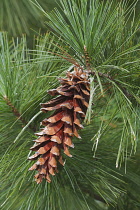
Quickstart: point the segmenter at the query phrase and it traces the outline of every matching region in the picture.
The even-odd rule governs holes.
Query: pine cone
[[[58,96],[46,103],[41,104],[42,108],[40,109],[44,112],[46,112],[54,110],[54,112],[49,118],[42,121],[42,125],[46,127],[42,131],[35,134],[39,137],[35,141],[35,145],[29,149],[33,150],[31,151],[36,151],[35,154],[28,158],[31,160],[39,160],[28,170],[37,170],[38,172],[35,177],[37,183],[41,183],[44,177],[48,182],[51,182],[50,175],[55,175],[55,172],[58,172],[57,167],[57,162],[64,165],[62,158],[61,151],[63,149],[65,154],[70,157],[72,157],[69,151],[69,147],[75,147],[71,140],[74,135],[78,138],[81,138],[78,133],[79,128],[80,129],[84,127],[81,124],[81,119],[85,118],[86,111],[88,106],[90,93],[90,87],[87,73],[74,67],[74,71],[70,73],[68,71],[66,79],[62,78],[59,79],[62,85],[56,89],[49,90],[49,94],[53,96]]]

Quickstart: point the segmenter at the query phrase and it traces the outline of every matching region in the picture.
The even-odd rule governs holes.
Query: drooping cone
[[[61,150],[64,150],[64,153],[70,157],[72,157],[69,151],[69,147],[74,147],[71,139],[74,136],[81,138],[78,133],[78,130],[82,128],[81,121],[85,116],[89,101],[90,91],[90,87],[88,78],[88,74],[86,72],[76,68],[75,67],[73,72],[68,72],[66,80],[63,78],[59,79],[62,85],[56,89],[50,90],[49,94],[53,96],[58,96],[46,103],[41,104],[43,113],[54,110],[54,113],[47,119],[43,119],[42,123],[45,127],[41,132],[37,133],[38,139],[35,140],[35,145],[29,149],[33,150],[31,151],[36,151],[35,154],[28,158],[31,160],[39,159],[37,161],[29,170],[37,170],[38,172],[35,177],[37,183],[41,183],[44,177],[48,182],[51,182],[50,175],[54,175],[57,171],[57,163],[64,164],[62,158],[61,154]]]

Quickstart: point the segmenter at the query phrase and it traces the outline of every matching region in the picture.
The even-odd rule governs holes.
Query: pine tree
[[[139,94],[140,71],[139,66],[140,62],[139,55],[139,19],[135,18],[135,9],[137,1],[133,2],[130,7],[126,1],[119,3],[112,1],[95,1],[85,0],[81,1],[73,0],[69,1],[61,0],[60,8],[55,9],[50,13],[45,12],[41,6],[35,1],[36,6],[44,13],[49,21],[48,25],[52,31],[35,39],[36,44],[34,50],[29,50],[24,36],[20,39],[9,41],[6,33],[0,33],[0,49],[1,53],[0,66],[0,119],[1,153],[1,209],[8,209],[43,209],[60,209],[64,210],[79,209],[139,209],[140,205],[139,179],[140,175],[139,164],[139,132],[140,118],[139,105],[140,101]],[[44,147],[44,141],[49,147],[49,158],[46,172],[42,172],[45,165],[35,164],[28,160],[37,157],[29,148],[34,151]],[[45,130],[44,126],[58,127],[61,121],[63,132],[69,138],[63,142],[47,140],[48,136],[53,139],[57,132],[44,134]],[[90,97],[89,88],[82,85],[74,86],[69,82],[69,78],[74,78],[73,74],[82,75],[84,71],[89,76],[85,79],[90,85]],[[64,132],[64,124],[69,128],[77,127],[78,133],[71,139],[70,132]],[[80,103],[81,115],[76,112],[74,104],[76,100]],[[65,163],[64,167],[58,164],[56,170],[56,160],[62,163],[61,155]],[[36,176],[34,171],[28,171],[32,167],[40,171]],[[81,120],[83,116],[84,122],[74,123],[75,119]],[[59,171],[56,176],[48,177],[55,171]],[[33,175],[37,178],[38,185],[34,182]],[[36,143],[32,148],[32,142],[35,138]],[[69,109],[64,101],[68,101],[67,105],[73,107]],[[56,117],[60,117],[60,121],[55,121]],[[67,150],[69,146],[73,147],[74,143],[74,148]],[[41,102],[42,111],[39,111]],[[38,161],[46,156],[39,157]],[[46,174],[48,183],[44,178]],[[40,136],[36,140],[36,135]],[[73,72],[74,68],[77,73]]]

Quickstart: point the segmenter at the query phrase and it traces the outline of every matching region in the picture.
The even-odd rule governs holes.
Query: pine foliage
[[[35,46],[33,50],[29,50],[27,46],[27,41],[25,36],[19,39],[8,41],[7,34],[2,32],[0,34],[0,114],[1,172],[1,209],[5,210],[34,209],[48,210],[91,209],[140,209],[140,184],[139,155],[140,97],[139,98],[140,88],[140,67],[139,51],[140,47],[139,38],[139,19],[135,19],[135,7],[138,1],[134,1],[130,6],[125,0],[118,4],[113,1],[108,1],[76,0],[67,1],[61,0],[60,7],[55,9],[50,13],[45,12],[38,2],[34,1],[32,5],[36,6],[48,19],[47,26],[53,30],[35,39]],[[52,180],[51,184],[43,180],[41,184],[37,185],[33,180],[34,172],[28,171],[32,164],[28,159],[31,154],[28,149],[32,146],[32,140],[36,138],[34,133],[40,130],[40,123],[44,118],[48,118],[49,114],[40,112],[40,103],[44,103],[53,98],[46,91],[58,87],[58,77],[65,77],[67,71],[71,71],[74,66],[84,68],[90,72],[90,100],[84,124],[84,128],[80,132],[81,139],[74,138],[75,149],[71,149],[72,158],[62,155],[66,162],[64,167],[58,166],[59,173]]]

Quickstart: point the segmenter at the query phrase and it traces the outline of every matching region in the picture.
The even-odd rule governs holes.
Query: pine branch
[[[91,69],[91,64],[90,60],[91,60],[88,53],[87,48],[85,45],[84,47],[85,61],[86,65],[85,65],[87,70],[90,71]]]
[[[6,95],[5,97],[4,95],[3,99],[7,102],[6,103],[11,109],[13,113],[18,119],[19,120],[22,122],[23,126],[27,125],[29,123],[26,121],[25,120],[16,108],[11,102]],[[36,132],[36,127],[35,127],[30,124],[29,127],[32,131],[33,129],[33,132]]]

